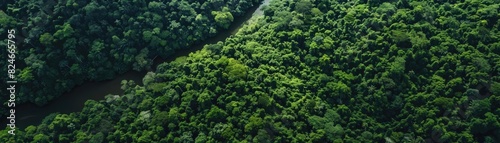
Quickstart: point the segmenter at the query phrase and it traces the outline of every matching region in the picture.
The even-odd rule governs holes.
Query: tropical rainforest
[[[13,137],[5,130],[0,132],[0,142],[84,142],[99,143],[138,142],[142,143],[161,142],[203,143],[208,142],[288,142],[292,143],[319,142],[353,143],[358,142],[482,142],[489,143],[500,142],[500,0],[393,0],[384,2],[375,0],[271,0],[270,5],[264,8],[264,16],[253,19],[236,34],[219,43],[207,45],[201,50],[159,65],[143,77],[143,86],[131,81],[122,81],[123,95],[108,95],[102,101],[88,100],[81,112],[66,114],[52,114],[46,117],[40,125],[33,125],[21,130]],[[90,2],[68,0],[66,4],[53,4],[55,15],[48,17],[44,11],[31,11],[40,5],[22,1],[15,4],[15,9],[8,9],[18,16],[4,17],[3,25],[8,18],[30,15],[30,19],[28,43],[41,46],[24,53],[26,65],[20,72],[25,85],[23,99],[43,103],[52,98],[50,92],[62,92],[86,79],[91,80],[106,79],[130,69],[141,70],[151,66],[147,59],[157,55],[167,56],[172,49],[183,48],[212,34],[231,23],[232,15],[240,14],[254,2],[228,0],[200,2],[193,1],[149,2],[140,1]]]

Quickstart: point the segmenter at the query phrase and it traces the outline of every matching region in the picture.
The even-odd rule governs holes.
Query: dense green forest
[[[187,143],[224,142],[289,142],[293,143],[312,142],[408,142],[500,142],[500,17],[498,0],[428,0],[416,1],[396,0],[385,2],[366,0],[272,0],[270,6],[265,8],[264,15],[245,26],[235,35],[219,43],[205,46],[203,50],[158,66],[156,72],[149,72],[143,79],[143,86],[137,85],[132,81],[122,81],[123,95],[108,95],[104,101],[88,100],[82,112],[67,114],[53,114],[45,118],[42,124],[28,127],[13,137],[5,131],[0,131],[0,142],[111,142],[183,142]]]
[[[17,29],[18,50],[16,63],[19,83],[18,92],[19,103],[27,101],[42,105],[85,81],[96,81],[114,78],[117,75],[133,69],[139,71],[151,69],[152,59],[171,56],[178,49],[185,48],[194,43],[215,35],[217,31],[227,28],[234,18],[243,14],[249,8],[257,4],[261,0],[215,0],[205,1],[183,0],[175,0],[164,2],[150,0],[112,1],[95,0],[91,1],[81,0],[50,1],[32,0],[21,0],[10,3],[4,11],[0,11],[1,37],[6,37],[7,29]],[[0,59],[7,59],[6,51],[2,50]],[[0,73],[7,73],[7,68],[1,68]],[[4,101],[9,97],[1,96],[0,100]],[[1,90],[2,95],[8,95],[5,90]],[[6,62],[1,62],[0,66],[5,67]],[[4,45],[5,40],[0,45]]]

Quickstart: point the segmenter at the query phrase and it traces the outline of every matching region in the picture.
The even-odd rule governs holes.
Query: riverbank
[[[129,71],[111,80],[96,82],[86,82],[78,86],[54,100],[49,102],[49,104],[41,107],[31,103],[27,103],[21,104],[16,107],[16,127],[19,129],[23,129],[30,125],[40,124],[45,117],[53,113],[63,113],[67,114],[81,111],[84,105],[87,100],[103,100],[106,95],[118,95],[123,94],[123,90],[121,88],[121,80],[131,80],[140,85],[142,85],[142,79],[148,71],[143,71],[139,72],[135,71]],[[153,68],[155,69],[157,65],[174,60],[178,57],[185,56],[195,51],[202,49],[204,45],[217,43],[236,33],[242,26],[244,24],[254,16],[263,14],[260,8],[264,5],[268,5],[270,0],[264,0],[261,4],[250,8],[243,16],[237,17],[227,30],[222,30],[215,36],[207,39],[199,43],[196,43],[189,48],[178,50],[173,54],[164,59],[160,58],[156,58],[153,62]],[[7,120],[2,120],[3,125],[7,125]]]

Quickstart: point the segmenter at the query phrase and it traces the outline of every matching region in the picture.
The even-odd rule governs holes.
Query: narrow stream
[[[30,125],[36,125],[41,123],[44,118],[52,113],[66,113],[78,112],[82,110],[86,101],[89,100],[103,100],[105,96],[110,94],[117,95],[123,94],[123,90],[121,90],[121,80],[133,80],[136,84],[142,85],[142,79],[147,72],[145,71],[140,72],[134,71],[129,71],[110,80],[95,82],[87,82],[74,88],[70,91],[51,101],[46,105],[41,107],[34,105],[36,104],[28,103],[22,104],[16,107],[16,127],[19,129],[23,129]],[[263,0],[262,4],[250,8],[245,15],[235,18],[235,20],[230,27],[226,30],[221,31],[214,37],[209,38],[186,49],[178,50],[172,55],[165,59],[156,58],[153,65],[155,66],[161,63],[171,61],[178,57],[185,56],[192,52],[202,49],[205,44],[213,44],[224,40],[228,37],[236,33],[248,20],[254,16],[263,14],[261,9],[263,5],[268,5],[270,0]],[[7,125],[7,120],[4,119],[1,121],[2,125]],[[5,128],[5,126],[1,126],[0,127]]]

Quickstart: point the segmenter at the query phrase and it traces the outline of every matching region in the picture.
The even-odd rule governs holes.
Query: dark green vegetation
[[[209,1],[175,0],[167,2],[160,2],[149,0],[98,1],[74,0],[61,1],[21,0],[9,5],[5,12],[0,11],[1,37],[6,37],[7,29],[17,28],[18,52],[16,61],[19,85],[17,89],[19,103],[28,101],[42,105],[85,81],[91,81],[111,79],[117,75],[133,69],[138,71],[151,69],[152,61],[156,56],[164,58],[173,54],[174,50],[185,48],[194,43],[215,35],[217,31],[227,28],[236,16],[240,16],[249,8],[257,4],[261,0],[213,0]],[[0,58],[6,60],[5,50],[2,50]],[[7,73],[6,68],[0,68],[0,73]],[[8,96],[1,96],[0,101],[6,101]],[[4,90],[0,90],[1,95],[8,95]],[[5,62],[1,62],[0,66],[4,67]]]
[[[422,142],[500,142],[500,74],[500,40],[499,1],[466,0],[462,2],[418,1],[413,2],[399,1],[394,2],[318,0],[311,2],[307,0],[274,0],[264,13],[265,17],[243,28],[237,35],[217,44],[208,45],[202,50],[172,62],[159,65],[156,72],[149,73],[143,78],[144,86],[138,86],[131,82],[122,82],[125,95],[107,96],[105,101],[88,101],[82,112],[69,114],[54,114],[46,118],[41,125],[27,127],[20,135],[12,137],[4,131],[0,132],[1,142],[23,141],[46,142],[50,141],[69,142],[230,142]]]

